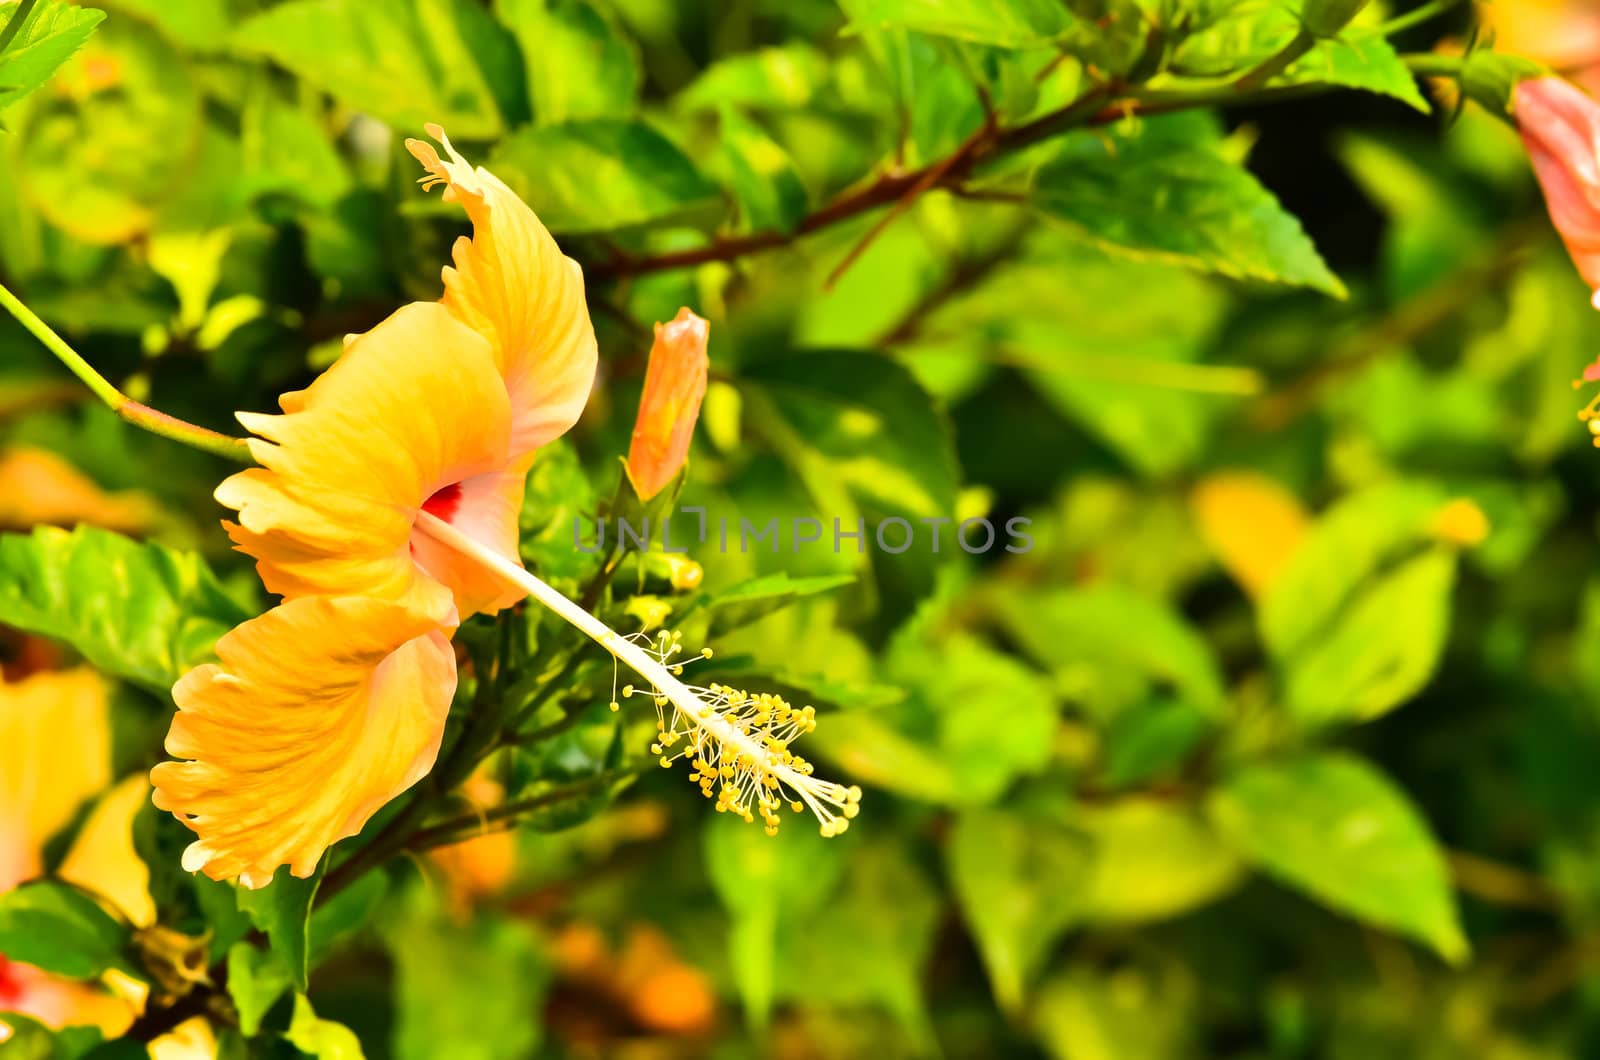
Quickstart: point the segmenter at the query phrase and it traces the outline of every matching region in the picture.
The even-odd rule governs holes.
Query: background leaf
[[[68,884],[51,881],[30,882],[0,895],[0,947],[8,958],[74,979],[89,979],[122,962],[129,935],[127,927],[119,923],[90,897]]]
[[[1452,964],[1462,962],[1468,955],[1441,850],[1420,815],[1388,779],[1358,758],[1323,752],[1283,762],[1248,765],[1233,772],[1211,798],[1210,813],[1217,826],[1242,855],[1271,874],[1337,910],[1425,942]]]

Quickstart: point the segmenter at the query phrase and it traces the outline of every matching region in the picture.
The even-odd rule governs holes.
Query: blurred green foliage
[[[1591,576],[1600,494],[1569,382],[1600,349],[1600,322],[1547,225],[1514,133],[1495,117],[1423,93],[1400,54],[1469,28],[1466,8],[1389,38],[1379,4],[1246,92],[1228,93],[1297,38],[1297,7],[1242,0],[97,0],[106,13],[46,0],[0,56],[0,279],[139,401],[223,431],[232,409],[267,410],[405,300],[432,299],[462,218],[420,191],[400,140],[434,121],[532,204],[585,271],[602,353],[601,382],[578,430],[540,454],[522,516],[524,560],[563,590],[581,595],[602,558],[573,548],[572,527],[612,495],[654,323],[687,304],[711,319],[713,380],[681,502],[733,523],[733,545],[694,548],[704,584],[676,583],[663,554],[629,555],[596,606],[619,629],[654,614],[716,652],[696,673],[818,705],[813,751],[830,774],[866,788],[862,817],[826,842],[797,819],[774,839],[713,813],[678,773],[646,768],[654,718],[611,711],[613,668],[536,610],[463,629],[468,668],[447,741],[475,739],[464,719],[498,694],[522,734],[481,776],[526,812],[505,878],[465,892],[402,858],[316,898],[338,871],[249,895],[177,871],[182,826],[148,810],[139,836],[164,924],[206,940],[228,983],[223,1055],[519,1058],[550,1055],[1180,1057],[1542,1060],[1600,1051],[1599,585]],[[216,461],[128,429],[77,391],[23,330],[0,320],[0,440],[61,455],[101,487],[155,497],[165,514],[143,544],[92,527],[0,538],[0,623],[57,640],[128,685],[117,760],[133,769],[159,761],[171,681],[261,600],[216,525]],[[44,883],[0,897],[0,950],[81,978],[111,966],[122,946],[68,888]],[[932,548],[926,519],[1030,519],[1031,550]],[[820,545],[740,548],[738,525],[817,518]],[[87,1039],[24,1026],[14,1045],[70,1057]],[[876,547],[870,527],[898,517],[917,533],[903,554]],[[832,548],[833,519],[869,525],[865,547]],[[471,835],[470,813],[433,824],[436,840]],[[41,506],[12,522],[94,522]]]

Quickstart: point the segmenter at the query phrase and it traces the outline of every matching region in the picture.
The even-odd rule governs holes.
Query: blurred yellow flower
[[[1297,498],[1276,481],[1259,473],[1244,471],[1221,471],[1203,478],[1190,493],[1190,508],[1203,539],[1227,571],[1251,597],[1259,599],[1287,563],[1311,522]]]
[[[708,322],[684,307],[670,323],[655,325],[655,340],[649,355],[645,382],[626,464],[628,474],[640,498],[647,501],[667,486],[685,465],[693,431],[708,384]]]
[[[136,491],[109,493],[100,489],[95,483],[53,452],[27,447],[15,447],[0,455],[0,527],[26,528],[38,525],[73,526],[84,523],[133,534],[145,531],[160,518],[160,508],[152,498]]]
[[[83,805],[110,783],[110,718],[104,682],[91,670],[79,669],[61,672],[39,672],[20,682],[0,683],[0,893],[42,873],[44,844],[71,822]],[[132,775],[104,794],[91,810],[54,875],[104,899],[137,929],[155,922],[155,908],[148,889],[148,871],[133,848],[132,820],[150,791],[143,778]],[[0,1009],[31,1017],[50,1027],[95,1026],[108,1035],[122,1034],[144,1004],[142,992],[112,989],[110,984],[69,980],[0,955]],[[179,1060],[174,1054],[151,1049],[156,1060]],[[14,1031],[0,1019],[0,1043]]]
[[[503,890],[512,879],[516,858],[516,834],[502,828],[473,835],[463,841],[429,851],[428,858],[441,870],[451,910],[458,916],[465,916],[474,904]],[[503,801],[504,789],[489,774],[487,769],[481,768],[463,784],[461,794],[480,812]]]
[[[94,671],[84,668],[63,672],[41,672],[15,683],[0,683],[0,892],[41,873],[43,844],[69,824],[81,805],[111,782],[110,737],[105,685]]]

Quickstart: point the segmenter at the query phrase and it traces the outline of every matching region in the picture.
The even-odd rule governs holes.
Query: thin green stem
[[[0,53],[3,53],[20,31],[23,26],[28,22],[31,10],[37,4],[38,0],[22,0],[4,29],[0,34]]]
[[[1234,80],[1232,87],[1238,92],[1247,93],[1262,87],[1289,68],[1294,63],[1308,53],[1317,43],[1317,37],[1302,27],[1288,44],[1254,68]]]
[[[90,365],[42,320],[5,287],[0,284],[0,304],[14,317],[103,402],[115,412],[130,400]]]
[[[39,317],[4,286],[0,284],[0,304],[31,334],[75,375],[90,391],[123,420],[151,433],[236,462],[251,463],[253,459],[245,439],[225,435],[160,412],[130,398],[115,387]]]
[[[1464,60],[1459,57],[1429,54],[1402,55],[1403,60],[1411,72],[1419,76],[1430,76],[1460,78],[1464,69]]]
[[[1390,36],[1403,32],[1441,15],[1446,14],[1461,4],[1464,0],[1432,0],[1405,14],[1398,16],[1381,25],[1378,32],[1382,35]]]

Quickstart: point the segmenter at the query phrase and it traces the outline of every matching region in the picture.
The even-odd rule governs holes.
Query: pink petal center
[[[423,504],[423,510],[446,522],[451,521],[460,506],[462,494],[462,485],[458,482],[444,487],[434,492]]]

